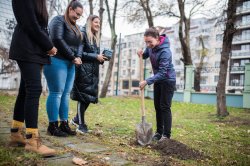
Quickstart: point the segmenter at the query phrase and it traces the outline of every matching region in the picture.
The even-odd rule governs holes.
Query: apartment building
[[[218,81],[219,74],[220,52],[222,45],[222,40],[218,40],[217,34],[222,35],[222,30],[220,30],[215,26],[217,19],[215,18],[211,19],[203,18],[199,18],[191,20],[190,35],[190,46],[192,59],[194,67],[197,67],[201,60],[201,56],[203,48],[202,45],[202,40],[207,54],[204,59],[203,64],[203,70],[201,74],[201,82],[200,80],[201,91],[208,92],[212,92],[216,90],[216,86]],[[178,23],[170,27],[166,27],[164,33],[166,33],[170,40],[170,45],[173,56],[173,63],[175,67],[177,77],[176,81],[177,86],[177,90],[183,90],[184,86],[184,66],[181,60],[182,56],[182,52],[178,34],[179,29],[179,25]]]
[[[237,31],[234,36],[232,43],[232,50],[230,60],[230,66],[231,68],[229,76],[229,85],[228,89],[232,91],[232,92],[237,91],[242,91],[244,83],[244,69],[245,63],[249,63],[250,61],[250,2],[249,0],[245,0],[240,2],[237,7],[236,14],[237,14],[237,18],[236,23]]]
[[[190,41],[191,53],[194,66],[197,66],[201,58],[202,46],[200,38],[202,38],[204,45],[207,50],[207,55],[204,60],[204,69],[201,75],[201,90],[205,92],[215,92],[219,76],[220,55],[222,44],[222,35],[223,31],[215,26],[217,19],[198,18],[191,21],[190,37]],[[120,45],[119,70],[118,69],[118,58],[115,58],[115,62],[113,67],[113,71],[109,87],[108,95],[116,95],[116,89],[118,89],[119,95],[134,95],[139,93],[138,82],[140,77],[139,62],[138,56],[136,54],[136,50],[139,48],[145,48],[145,45],[143,41],[143,32],[125,36],[122,40]],[[182,61],[181,62],[182,54],[178,33],[179,26],[178,23],[172,26],[164,28],[160,27],[160,32],[167,35],[170,41],[170,45],[172,53],[172,58],[174,66],[176,70],[177,80],[177,90],[183,90],[184,86],[184,67]],[[145,77],[149,77],[152,73],[152,67],[148,59],[144,65]],[[100,89],[103,83],[107,65],[104,65],[100,70]],[[145,92],[146,96],[152,96],[152,92],[153,90],[152,86],[148,86]],[[105,45],[111,41],[107,39],[107,40],[101,42]],[[117,48],[115,57],[118,57],[118,53],[119,43],[116,48]],[[119,79],[117,84],[117,71]]]
[[[119,38],[116,47],[115,55],[116,57],[114,62],[112,74],[109,85],[107,95],[138,95],[140,92],[139,87],[140,76],[140,72],[139,59],[137,55],[137,50],[140,48],[146,48],[143,39],[143,33],[135,33],[137,34],[127,35],[121,39],[121,43],[119,43]],[[105,62],[104,65],[100,66],[100,72],[99,89],[101,89],[105,79],[106,73],[108,66],[108,62]],[[147,59],[144,63],[144,68],[145,76],[143,77],[148,77],[152,72],[151,65]],[[102,39],[101,44],[101,48],[109,48],[111,43],[110,39]],[[146,94],[148,90],[152,89],[152,87],[147,87]],[[120,48],[120,53],[119,51]]]

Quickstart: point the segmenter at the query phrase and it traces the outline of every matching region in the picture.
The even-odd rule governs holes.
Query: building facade
[[[249,0],[245,0],[243,1],[242,1],[238,4],[236,12],[237,16],[236,25],[237,31],[234,35],[234,37],[232,43],[232,50],[230,60],[230,66],[231,68],[229,76],[229,86],[228,88],[233,91],[242,91],[244,83],[244,77],[245,67],[244,69],[245,63],[250,63],[250,2]]]

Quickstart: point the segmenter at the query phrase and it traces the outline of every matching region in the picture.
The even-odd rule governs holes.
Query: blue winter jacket
[[[174,68],[172,62],[172,52],[171,54],[169,39],[165,35],[161,35],[160,38],[160,45],[157,46],[151,49],[152,48],[146,48],[146,49],[143,54],[143,59],[147,59],[149,57],[151,62],[154,75],[153,76],[146,79],[148,85],[150,85],[154,83],[162,82],[167,80],[174,81],[176,80],[176,76]]]

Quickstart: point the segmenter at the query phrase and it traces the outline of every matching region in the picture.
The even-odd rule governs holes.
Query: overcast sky
[[[118,13],[118,15],[116,19],[116,32],[119,37],[119,32],[123,36],[131,34],[139,33],[140,32],[144,32],[145,30],[148,26],[147,22],[145,19],[145,23],[141,25],[137,24],[128,23],[124,17],[120,17]],[[178,20],[177,18],[170,18],[167,16],[158,17],[154,18],[154,25],[157,26],[164,26],[162,27],[171,26],[179,21]],[[104,15],[103,30],[102,34],[106,37],[110,37],[112,35],[111,34],[108,22],[107,21],[107,17],[108,16]],[[221,1],[215,0],[207,0],[205,9],[208,10],[216,8],[216,6],[220,6],[218,4],[218,2],[221,3],[226,0],[219,0]],[[78,22],[83,25],[84,25],[89,12],[88,9],[89,9],[88,4],[86,1],[83,5],[86,7],[84,7],[85,12],[83,18]],[[211,17],[215,16],[214,14],[210,13],[206,14],[207,17]],[[204,17],[204,15],[197,14],[194,18]],[[94,14],[98,15],[98,14],[97,12],[96,14],[94,9]],[[109,5],[112,6],[112,4]]]
[[[122,36],[136,33],[140,32],[144,32],[145,30],[148,26],[147,22],[145,19],[145,23],[141,25],[137,24],[137,25],[130,24],[125,20],[127,19],[117,17],[116,28],[116,32],[119,37],[119,33],[121,33]],[[154,25],[157,26],[162,26],[164,27],[171,26],[179,21],[177,20],[179,19],[171,17],[173,18],[171,18],[167,16],[158,17],[154,18]],[[213,9],[217,7],[215,6],[218,6],[217,0],[207,0],[206,3],[205,10],[207,10],[212,11],[209,9]],[[103,28],[103,35],[106,36],[110,36],[110,31],[109,24],[106,22],[105,21]],[[206,16],[199,14],[196,15],[192,18],[207,17],[212,17],[216,15],[211,13],[205,12],[209,14],[204,15]],[[220,3],[221,3],[225,0],[221,0]]]

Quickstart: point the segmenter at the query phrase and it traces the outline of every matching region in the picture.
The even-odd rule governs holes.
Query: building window
[[[240,60],[240,66],[245,66],[246,63],[249,63],[249,59],[243,59],[245,60]]]
[[[127,75],[126,74],[126,70],[123,70],[123,76]]]
[[[124,59],[123,64],[123,66],[126,66],[126,61]]]
[[[246,44],[248,45],[241,45],[241,50],[244,50],[249,51],[250,49],[250,44]]]
[[[217,61],[215,63],[215,68],[219,68],[220,67],[220,63],[221,62]]]
[[[217,34],[216,37],[216,41],[222,41],[223,37],[223,35],[221,34]]]
[[[243,16],[242,19],[242,25],[248,25],[250,21],[250,15],[245,15],[247,16]]]
[[[245,40],[249,40],[250,38],[250,30],[244,30],[242,33],[242,39]]]
[[[214,76],[214,81],[216,84],[219,80],[219,76],[215,75],[217,76]]]
[[[202,75],[200,82],[200,84],[206,84],[207,77],[203,77]]]
[[[139,81],[137,80],[133,80],[132,83],[132,87],[139,87]]]
[[[123,80],[122,83],[122,88],[125,89],[129,89],[129,81],[127,80]]]
[[[132,95],[138,95],[139,93],[139,91],[138,90],[134,90],[132,93]]]
[[[136,74],[135,73],[135,70],[132,70],[132,75]]]
[[[136,64],[136,60],[132,60],[132,64],[135,65]]]
[[[243,9],[250,9],[250,1],[245,1],[247,2],[243,2]]]
[[[215,54],[221,54],[222,48],[215,48]]]

